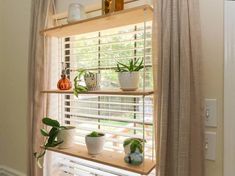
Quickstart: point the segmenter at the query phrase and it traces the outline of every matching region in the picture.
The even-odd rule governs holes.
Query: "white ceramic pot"
[[[100,81],[101,79],[100,74],[96,73],[93,75],[89,76],[85,76],[84,78],[86,86],[87,87],[89,91],[99,90],[100,88]]]
[[[69,148],[73,146],[75,139],[74,140],[75,136],[75,132],[76,128],[73,126],[67,126],[67,129],[60,130],[57,136],[57,140],[59,141],[63,141],[63,143],[59,145],[59,148]]]
[[[92,137],[86,136],[85,140],[87,148],[89,154],[94,155],[100,154],[103,150],[103,149],[105,142],[105,134],[104,136],[94,137]]]
[[[119,72],[118,75],[119,80],[120,88],[125,91],[130,91],[138,89],[139,81],[139,72]]]
[[[77,3],[74,3],[70,4],[68,11],[68,23],[71,23],[84,19],[86,15],[85,16],[85,11],[83,6],[81,4]]]

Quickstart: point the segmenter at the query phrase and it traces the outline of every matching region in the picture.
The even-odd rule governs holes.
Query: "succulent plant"
[[[105,135],[103,133],[99,133],[95,131],[94,131],[86,136],[91,137],[100,137]]]
[[[143,153],[143,142],[147,142],[142,140],[144,139],[136,138],[129,138],[125,140],[123,144],[123,147],[127,147],[125,146],[130,145],[130,152],[133,153],[137,151],[137,148],[140,153]]]
[[[116,69],[114,70],[117,72],[136,72],[144,68],[143,62],[143,58],[142,60],[138,59],[137,60],[133,61],[135,60],[129,60],[128,64],[126,64],[118,62],[117,65]]]

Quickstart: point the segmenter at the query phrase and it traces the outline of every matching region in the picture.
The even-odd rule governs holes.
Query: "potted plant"
[[[94,155],[100,154],[103,150],[103,149],[105,142],[105,134],[101,133],[100,133],[93,131],[93,132],[87,135],[86,134],[85,140],[88,151],[89,154]]]
[[[51,119],[51,118],[46,117],[42,119],[43,124],[50,127],[51,128],[49,132],[45,129],[40,129],[41,134],[44,138],[45,136],[45,141],[40,152],[36,152],[35,151],[34,156],[37,160],[38,166],[41,167],[42,167],[40,163],[40,159],[42,159],[46,152],[47,148],[52,147],[67,148],[73,147],[72,146],[74,142],[75,127],[73,126],[61,126],[59,122],[56,120]]]
[[[136,138],[129,138],[124,141],[123,145],[125,153],[125,157],[124,159],[126,163],[134,165],[138,165],[142,163],[144,159],[143,156],[143,152],[144,150],[143,143],[146,142],[142,140],[144,139]]]
[[[78,72],[77,75],[74,79],[74,94],[77,96],[79,92],[89,91],[96,90],[100,89],[100,74],[91,72],[84,69],[78,69],[77,72]],[[80,83],[82,80],[82,76],[85,82],[86,86],[81,85]]]
[[[129,60],[128,64],[126,64],[118,62],[117,67],[115,70],[117,73],[118,71],[118,75],[120,87],[123,91],[130,91],[138,89],[139,81],[139,71],[144,68],[143,63],[143,58],[142,60],[136,59],[138,60]]]

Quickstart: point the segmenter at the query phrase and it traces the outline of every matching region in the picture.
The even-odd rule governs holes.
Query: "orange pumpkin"
[[[60,90],[68,90],[72,88],[72,84],[70,80],[68,79],[66,75],[62,74],[61,77],[61,78],[58,82],[57,84],[57,88]]]

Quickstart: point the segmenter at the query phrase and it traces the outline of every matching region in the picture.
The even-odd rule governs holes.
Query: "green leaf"
[[[40,169],[42,169],[43,168],[41,163],[40,159],[41,158],[37,159],[37,164]]]
[[[117,63],[122,66],[123,66],[123,67],[128,69],[129,71],[129,67],[126,65],[119,62]]]
[[[46,151],[47,150],[44,150],[40,153],[34,153],[34,155],[37,159],[41,158],[45,155]]]
[[[94,131],[87,136],[91,137],[97,137],[102,136],[97,132]]]
[[[120,68],[119,64],[117,64],[117,68],[114,70],[117,72],[121,72],[121,68]]]
[[[54,147],[55,147],[63,143],[65,141],[56,141],[53,143]]]
[[[37,153],[35,154],[34,152],[34,156],[36,156],[36,158],[37,164],[39,168],[42,168],[41,160],[44,155],[45,155],[46,151],[47,150],[43,150],[41,153]]]
[[[60,126],[60,129],[70,129],[66,126]]]
[[[139,63],[139,58],[135,60],[134,65],[135,66],[137,66],[138,61]]]
[[[49,134],[50,138],[49,136],[48,143],[50,145],[52,145],[56,138],[59,132],[58,128],[54,128],[54,127],[50,130]]]
[[[130,63],[129,70],[131,72],[132,72],[134,67],[133,60],[130,60],[130,61],[129,65]]]
[[[56,120],[51,119],[51,118],[46,117],[42,119],[42,122],[46,125],[53,127],[60,127],[60,123]]]
[[[132,154],[133,153],[137,150],[135,149],[139,149],[139,150],[142,154],[143,150],[143,139],[137,138],[128,138],[130,139],[126,139],[123,144],[124,148],[125,146],[130,144],[130,148]]]
[[[124,147],[130,144],[132,140],[133,139],[126,139],[123,144],[123,148]]]
[[[41,134],[46,137],[50,135],[49,134],[45,129],[40,129]]]
[[[139,143],[136,141],[132,141],[131,145],[130,146],[131,153],[134,153],[138,147]]]
[[[75,92],[73,92],[76,97],[78,97],[78,92],[75,88],[74,91]]]
[[[119,62],[117,62],[117,68],[115,69],[117,73],[118,72],[129,72],[138,71],[144,68],[143,63],[143,58],[141,61],[140,60],[139,57],[138,59],[134,61],[135,60],[129,60],[128,64],[127,65]],[[139,64],[139,60],[140,62]],[[123,67],[120,67],[121,66]]]
[[[34,157],[36,158],[37,164],[39,168],[42,168],[42,166],[41,162],[40,162],[44,155],[45,155],[46,151],[47,150],[44,150],[40,153],[36,153],[38,152],[33,153]]]

